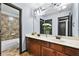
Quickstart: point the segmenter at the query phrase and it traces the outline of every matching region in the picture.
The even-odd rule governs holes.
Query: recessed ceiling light
[[[63,8],[61,9],[66,9],[68,7],[65,5],[61,7]]]

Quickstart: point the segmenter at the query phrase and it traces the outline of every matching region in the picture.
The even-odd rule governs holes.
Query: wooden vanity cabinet
[[[44,41],[40,41],[42,42],[41,45],[45,47],[49,48],[49,42]]]
[[[55,54],[56,52],[56,56],[68,56],[66,54],[56,51]]]
[[[64,53],[71,56],[79,56],[79,49],[77,49],[65,46],[64,49]]]
[[[42,42],[41,47],[41,55],[44,56],[55,56],[54,50],[50,49],[49,46],[50,45],[49,42],[44,41],[40,41]]]
[[[67,56],[64,52],[64,46],[58,44],[52,43],[50,43],[50,48],[54,50],[55,51],[55,55],[58,56]]]
[[[30,38],[28,41],[28,49],[29,53],[36,56],[40,56],[40,46],[41,42],[38,40],[37,40]]]
[[[53,43],[50,43],[50,48],[63,53],[63,49],[64,49],[62,45],[57,44]]]
[[[55,51],[49,48],[45,47],[42,46],[42,50],[41,48],[42,52],[42,56],[55,56]]]
[[[45,41],[40,40],[32,38],[28,38],[27,43],[27,48],[29,53],[36,56],[79,56],[79,49],[74,48],[62,45],[54,43],[52,43]]]

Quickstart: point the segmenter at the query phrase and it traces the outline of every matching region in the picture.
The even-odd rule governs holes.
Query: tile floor
[[[19,50],[15,48],[13,49],[9,49],[1,52],[1,56],[29,56],[31,55],[27,52],[25,52],[21,54],[19,54]]]

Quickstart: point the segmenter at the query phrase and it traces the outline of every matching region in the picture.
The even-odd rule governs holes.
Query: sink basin
[[[79,41],[77,40],[65,39],[61,38],[60,40],[64,42],[72,44],[79,45]]]
[[[79,45],[79,41],[78,40],[74,40],[61,38],[62,39],[52,39],[53,41],[65,43],[76,45]]]

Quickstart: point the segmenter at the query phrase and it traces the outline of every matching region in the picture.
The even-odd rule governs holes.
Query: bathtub
[[[1,51],[2,51],[13,48],[19,48],[19,38],[15,39],[14,39],[3,41],[1,41]]]

